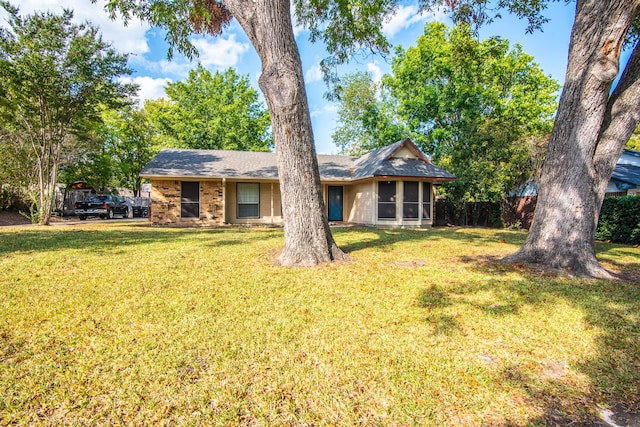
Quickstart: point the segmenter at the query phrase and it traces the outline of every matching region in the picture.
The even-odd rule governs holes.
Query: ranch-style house
[[[141,171],[140,176],[150,180],[152,186],[150,222],[155,225],[180,224],[184,225],[261,224],[265,225],[282,224],[280,188],[275,153],[212,150],[163,149]],[[431,163],[428,159],[408,138],[358,157],[335,155],[318,155],[321,183],[329,221],[336,223],[399,227],[430,227],[434,222],[434,184],[456,179],[453,175]]]

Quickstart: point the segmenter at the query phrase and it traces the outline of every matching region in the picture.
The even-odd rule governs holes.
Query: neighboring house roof
[[[628,149],[624,149],[617,163],[618,164],[630,164],[637,167],[640,167],[640,151]]]
[[[145,178],[158,177],[260,179],[277,179],[278,175],[275,152],[252,152],[221,150],[162,149],[146,166],[139,174]],[[431,178],[437,180],[452,180],[456,177],[432,164],[408,138],[359,157],[335,155],[318,155],[320,175],[322,180],[350,181],[375,177],[408,177]],[[410,150],[417,158],[400,158],[394,156],[403,148]]]
[[[615,167],[609,182],[610,189],[606,191],[613,191],[612,184],[617,190],[624,191],[631,189],[640,188],[640,151],[625,149],[618,161]],[[510,193],[509,196],[525,197],[528,196],[536,196],[538,192],[538,182],[528,182]]]
[[[640,188],[640,167],[629,164],[617,164],[614,169],[612,175],[611,180],[615,182],[617,189],[624,190],[634,188]]]

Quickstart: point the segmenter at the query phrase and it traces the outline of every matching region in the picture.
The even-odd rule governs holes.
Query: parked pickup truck
[[[80,220],[84,220],[88,217],[99,217],[105,219],[107,218],[112,219],[116,215],[126,218],[129,216],[130,209],[123,198],[118,196],[107,194],[98,194],[90,196],[86,201],[77,201],[74,205],[74,211]]]

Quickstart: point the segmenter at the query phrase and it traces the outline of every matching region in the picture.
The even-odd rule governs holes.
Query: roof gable
[[[432,164],[420,150],[415,146],[411,140],[405,139],[385,147],[373,151],[360,157],[355,163],[356,167],[352,177],[355,179],[360,179],[376,177],[401,177],[430,178],[436,180],[454,180],[455,176],[440,168]]]
[[[402,158],[406,159],[410,158],[415,159],[420,159],[428,163],[431,163],[426,157],[415,145],[409,138],[398,142],[398,145],[394,152],[386,159],[390,160],[393,158]]]

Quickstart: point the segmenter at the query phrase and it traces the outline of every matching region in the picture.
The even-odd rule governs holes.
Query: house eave
[[[139,177],[152,180],[170,180],[193,181],[221,180],[232,181],[252,181],[275,182],[280,181],[276,178],[248,176],[232,176],[204,175],[168,175],[146,174],[141,174]]]
[[[220,180],[224,179],[227,181],[246,181],[279,182],[279,178],[274,178],[250,176],[231,176],[175,175],[140,174],[140,178],[152,180],[178,180],[185,181],[208,180]],[[321,177],[321,183],[348,183],[364,181],[374,179],[392,179],[415,180],[435,182],[452,181],[456,179],[455,177],[451,178],[439,177],[426,177],[406,175],[369,175],[369,176],[354,178],[325,178]]]
[[[418,180],[434,182],[438,182],[453,181],[457,179],[456,177],[422,177],[406,175],[375,175],[372,177],[379,179],[393,179],[414,180]]]
[[[227,181],[246,181],[279,182],[279,178],[248,176],[229,176],[207,175],[169,175],[147,174],[140,174],[141,178],[153,180],[188,180],[192,181],[197,180],[220,180],[224,179]],[[344,183],[354,181],[350,178],[321,177],[321,183],[339,182]]]

